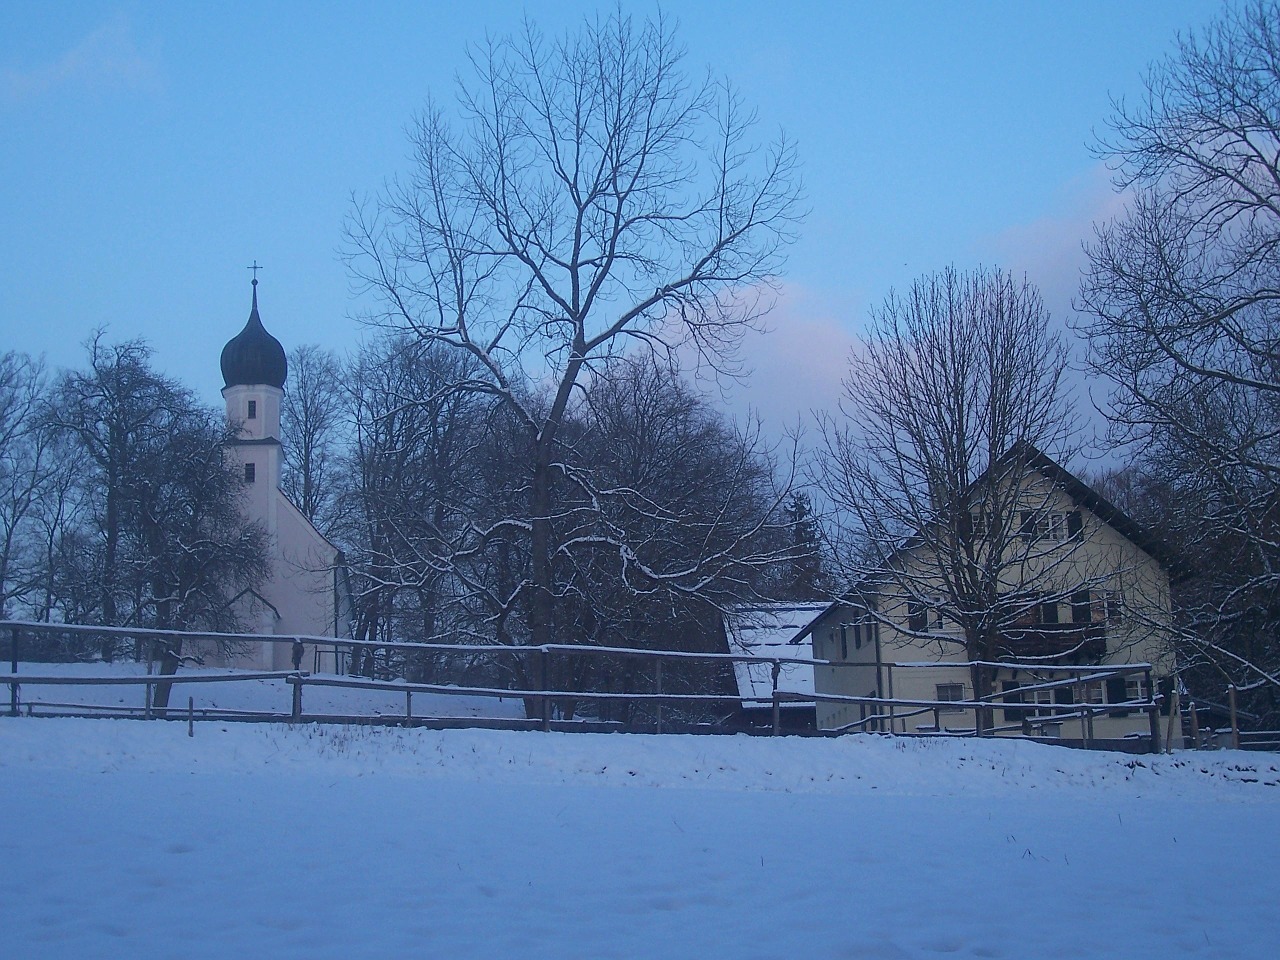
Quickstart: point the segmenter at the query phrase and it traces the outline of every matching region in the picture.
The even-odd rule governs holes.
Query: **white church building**
[[[221,354],[221,370],[225,385],[222,391],[229,424],[239,432],[226,457],[244,479],[243,507],[249,519],[260,524],[267,535],[270,565],[269,578],[243,599],[249,633],[286,636],[349,638],[350,594],[342,554],[287,497],[280,487],[282,474],[281,409],[287,373],[286,351],[264,327],[259,315],[255,277],[250,315],[244,328],[226,344]],[[236,666],[270,670],[291,669],[294,655],[289,643],[256,642],[234,661]],[[337,659],[335,646],[309,643],[303,648],[302,669],[334,671]]]

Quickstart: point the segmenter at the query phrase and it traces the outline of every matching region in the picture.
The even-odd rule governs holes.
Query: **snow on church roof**
[[[733,666],[739,694],[746,707],[764,707],[772,697],[772,664],[765,658],[794,659],[812,659],[812,639],[806,628],[829,606],[824,603],[779,603],[735,607],[725,615],[725,630],[730,653],[761,658],[760,662],[735,662]],[[814,673],[811,664],[784,664],[780,668],[778,686],[779,691],[812,696],[814,692]],[[783,707],[812,707],[813,703],[792,702],[784,702]]]

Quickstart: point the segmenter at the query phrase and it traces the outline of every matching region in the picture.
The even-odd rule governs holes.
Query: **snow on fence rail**
[[[1160,750],[1159,715],[1161,699],[1152,686],[1150,664],[1052,667],[1072,677],[1019,687],[1018,693],[1074,688],[1116,677],[1142,676],[1148,697],[1110,704],[1011,702],[1003,691],[970,701],[945,701],[790,691],[778,687],[782,665],[841,668],[854,664],[819,659],[556,644],[525,646],[353,640],[313,636],[234,634],[0,620],[0,639],[9,638],[11,675],[8,680],[11,716],[19,714],[19,691],[22,685],[144,685],[145,695],[141,715],[213,719],[317,719],[371,722],[369,717],[305,713],[304,689],[326,687],[378,691],[405,695],[404,723],[444,722],[442,717],[414,716],[413,694],[524,699],[528,715],[525,720],[486,720],[483,725],[502,725],[549,730],[618,729],[619,724],[553,720],[556,700],[644,702],[655,706],[656,730],[663,732],[663,704],[731,704],[772,708],[770,732],[780,734],[783,704],[824,702],[856,705],[870,709],[864,717],[830,733],[857,731],[896,732],[896,722],[919,716],[932,718],[933,723],[917,725],[917,734],[969,736],[1015,730],[1034,735],[1070,719],[1080,719],[1083,742],[1092,741],[1092,717],[1116,710],[1144,711],[1149,715],[1151,752]],[[536,658],[536,684],[529,688],[423,683],[331,675],[320,676],[304,671],[167,674],[141,676],[81,677],[17,674],[22,633],[93,636],[112,635],[162,644],[169,640],[311,644],[335,649],[354,648]],[[293,689],[289,712],[219,710],[157,706],[155,689],[175,684],[282,680]],[[654,661],[654,689],[627,691],[574,690],[551,685],[554,657],[626,656]],[[767,697],[732,693],[663,691],[662,661],[689,661],[770,665],[771,689]],[[996,709],[1025,715],[1020,723],[953,729],[942,726],[941,714],[958,710],[984,711],[991,717]],[[41,706],[80,710],[82,714],[139,715],[138,708],[45,703]],[[971,663],[948,662],[947,666],[1042,669],[1045,665],[979,661]],[[884,663],[888,671],[938,667],[937,663]]]

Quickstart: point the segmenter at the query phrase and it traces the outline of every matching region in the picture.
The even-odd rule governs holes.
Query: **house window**
[[[1055,717],[1054,705],[1059,707],[1071,705],[1073,701],[1071,688],[1067,687],[1025,690],[1019,681],[1003,681],[1003,701],[1007,704],[1024,704],[1035,705],[1036,709],[1018,710],[1005,709],[1004,717],[1007,722],[1019,722],[1025,719],[1035,717]],[[1047,681],[1034,680],[1031,685]]]
[[[936,684],[936,700],[944,702],[959,702],[964,700],[964,685],[959,683]],[[939,709],[941,713],[955,713],[962,712],[961,708],[952,707]]]
[[[1028,716],[1046,717],[1053,716],[1054,712],[1051,708],[1055,701],[1055,695],[1057,691],[1051,689],[1030,690],[1023,694],[1023,702],[1041,705],[1040,709],[1025,712]]]
[[[1043,624],[1059,624],[1059,612],[1057,600],[1043,602],[1040,606],[1040,622]]]
[[[252,420],[257,418],[257,405],[256,400],[249,400],[247,403],[247,419]]]
[[[1126,678],[1125,685],[1125,699],[1131,701],[1146,701],[1148,698],[1148,692],[1147,685],[1144,678]]]
[[[1108,592],[1102,595],[1104,618],[1109,622],[1120,622],[1123,618],[1123,603],[1121,597],[1117,594]]]
[[[840,652],[841,659],[848,659],[847,628],[847,624],[840,624]]]
[[[246,463],[244,466],[244,481],[247,483],[251,483],[255,482],[256,476],[256,465],[253,463]]]
[[[1055,541],[1061,541],[1066,539],[1066,514],[1053,512],[1046,515],[1044,519],[1044,529],[1043,538]]]
[[[1102,682],[1098,681],[1091,681],[1081,685],[1079,689],[1079,699],[1082,704],[1102,704],[1105,702],[1104,689]]]
[[[1082,524],[1079,511],[1063,512],[1054,511],[1050,512],[1021,511],[1019,534],[1024,541],[1043,540],[1061,542],[1080,532]]]
[[[975,512],[970,514],[970,522],[972,534],[974,538],[983,538],[992,533],[995,529],[995,525],[993,522],[993,515],[989,512]]]

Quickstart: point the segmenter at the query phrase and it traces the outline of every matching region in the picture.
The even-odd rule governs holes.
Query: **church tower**
[[[243,329],[223,347],[220,360],[228,423],[239,432],[226,451],[244,481],[243,509],[248,519],[259,524],[268,537],[271,573],[253,592],[259,601],[251,632],[289,636],[332,637],[347,635],[350,604],[342,555],[289,500],[280,487],[282,475],[281,410],[288,367],[284,347],[264,328],[259,313],[255,276],[250,315]],[[265,642],[248,665],[268,669],[288,669],[291,651],[288,645]],[[337,648],[307,644],[306,669],[334,669]]]
[[[220,363],[225,385],[222,391],[229,424],[241,426],[242,433],[234,445],[243,465],[245,483],[261,489],[273,490],[279,487],[282,467],[282,453],[280,441],[280,413],[287,368],[286,353],[279,341],[266,331],[260,319],[257,298],[257,281],[254,277],[251,310],[246,326],[222,350]]]

